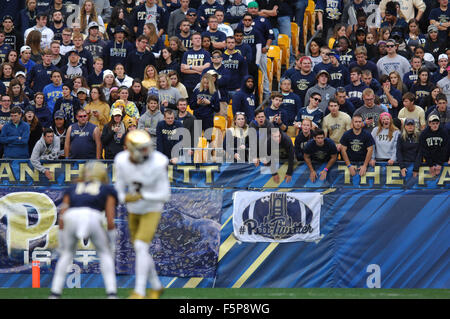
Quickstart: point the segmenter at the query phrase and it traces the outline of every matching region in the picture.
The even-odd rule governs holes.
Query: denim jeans
[[[278,45],[278,35],[280,34],[284,34],[288,35],[289,38],[292,42],[291,25],[291,21],[290,16],[283,16],[277,18],[278,26],[278,28],[274,28],[275,44],[276,45]],[[294,52],[292,49],[292,43],[291,41],[290,55],[290,59],[289,57],[290,64],[294,63],[295,61],[295,57]]]
[[[304,16],[306,8],[308,5],[308,0],[296,0],[295,6],[296,6],[295,16],[295,20],[297,24],[299,27],[299,37],[300,41],[298,42],[302,43],[303,35],[303,28]]]

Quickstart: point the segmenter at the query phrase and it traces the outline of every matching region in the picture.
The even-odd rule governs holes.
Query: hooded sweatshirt
[[[244,112],[247,119],[247,123],[249,123],[255,118],[254,111],[256,107],[256,99],[253,93],[253,89],[249,89],[246,85],[247,80],[250,78],[254,80],[253,76],[248,75],[243,78],[241,85],[241,89],[233,96],[232,101],[232,109],[234,116],[238,112]]]
[[[42,160],[46,161],[47,160],[57,160],[59,156],[60,148],[60,140],[58,136],[54,136],[52,144],[46,144],[45,140],[42,135],[41,137],[33,148],[30,160],[32,164],[39,172],[44,173],[46,169],[40,162]]]
[[[419,153],[417,157],[415,162],[413,171],[418,172],[422,162],[423,157],[427,166],[442,165],[447,162],[449,157],[448,148],[449,141],[448,135],[444,128],[440,127],[436,131],[432,131],[428,126],[421,134],[419,138]]]
[[[151,136],[151,138],[152,146],[156,148],[156,128],[159,122],[164,120],[164,116],[159,109],[152,113],[148,110],[141,117],[138,122],[138,129],[143,129],[147,131]]]

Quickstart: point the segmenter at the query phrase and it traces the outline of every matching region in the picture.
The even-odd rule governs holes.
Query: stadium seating
[[[304,17],[303,30],[303,36],[304,46],[306,47],[308,36],[308,32],[309,30],[311,34],[314,34],[315,26],[315,4],[313,0],[308,0],[308,5],[305,11]]]
[[[214,127],[217,128],[221,129],[223,133],[226,130],[227,126],[227,122],[224,116],[219,116],[219,115],[214,117]]]
[[[186,111],[190,113],[191,114],[193,114],[193,110],[191,109],[189,105],[188,104]]]
[[[282,56],[280,47],[278,46],[270,45],[269,49],[267,54],[268,58],[271,58],[273,62],[274,75],[275,75],[278,82],[279,84],[281,77],[281,76]]]
[[[207,160],[207,151],[203,149],[206,149],[208,145],[208,142],[205,137],[199,137],[199,140],[197,144],[197,149],[195,149],[194,154],[194,163],[205,163]]]
[[[291,46],[291,41],[287,34],[279,34],[278,39],[278,46],[280,47],[282,55],[281,60],[282,66],[283,64],[287,70],[289,67],[290,50]]]
[[[227,127],[231,127],[233,123],[234,116],[233,114],[231,100],[230,103],[227,108]]]
[[[295,56],[297,56],[299,47],[299,28],[296,22],[291,22],[291,36],[292,42],[291,40],[292,46],[292,48]]]

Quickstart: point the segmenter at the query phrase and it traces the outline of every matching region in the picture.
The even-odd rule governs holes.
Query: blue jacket
[[[176,134],[176,128],[182,128],[183,126],[180,121],[174,121],[173,125],[169,125],[163,120],[158,122],[156,129],[157,143],[157,150],[167,156],[169,159],[172,158],[171,153],[172,149],[176,144],[182,140],[181,136],[176,139],[172,136]]]
[[[46,67],[39,63],[37,63],[26,76],[26,86],[30,88],[35,92],[42,92],[45,86],[51,83],[50,75],[53,70],[60,70],[52,64],[50,66]]]
[[[0,142],[4,147],[4,158],[25,159],[29,158],[29,150],[28,143],[30,135],[30,128],[29,124],[21,120],[17,126],[11,121],[7,122],[3,127],[1,131],[0,138]]]

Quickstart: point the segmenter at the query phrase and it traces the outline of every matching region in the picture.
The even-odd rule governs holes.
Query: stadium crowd
[[[432,175],[438,175],[445,163],[449,162],[450,100],[450,10],[447,0],[317,0],[313,2],[306,0],[156,0],[22,0],[16,1],[0,0],[0,102],[0,154],[5,159],[29,158],[35,167],[51,179],[51,173],[40,164],[40,160],[79,159],[111,159],[123,149],[124,137],[128,131],[138,128],[150,132],[154,147],[169,157],[172,164],[184,160],[171,154],[174,145],[180,141],[175,132],[179,128],[187,128],[192,136],[190,143],[195,149],[194,120],[201,120],[203,130],[214,127],[214,116],[231,117],[228,108],[232,108],[232,125],[227,127],[223,142],[209,141],[215,147],[225,147],[226,143],[234,145],[231,160],[249,160],[249,128],[255,128],[258,140],[279,142],[279,156],[290,163],[287,175],[289,181],[294,161],[304,161],[311,171],[311,180],[326,178],[327,170],[338,160],[344,160],[352,175],[364,175],[369,165],[373,166],[376,162],[399,163],[404,177],[409,163],[414,163],[414,175],[422,164],[429,166]],[[269,48],[278,44],[278,36],[283,33],[291,38],[291,22],[297,23],[303,40],[305,10],[312,2],[316,17],[315,34],[308,34],[308,44],[300,40],[298,49],[291,47],[290,64],[274,87],[270,87],[267,65]],[[316,173],[315,162],[328,163],[322,172]],[[260,158],[252,160],[256,165],[268,163]],[[262,128],[279,128],[265,135]],[[182,156],[195,156],[192,149]]]

